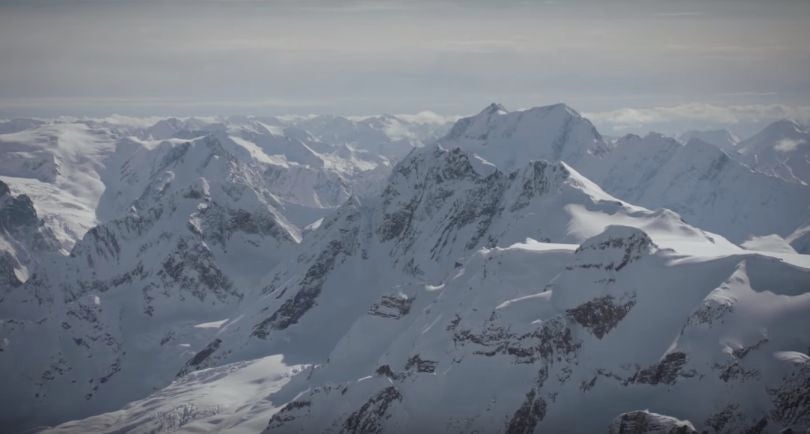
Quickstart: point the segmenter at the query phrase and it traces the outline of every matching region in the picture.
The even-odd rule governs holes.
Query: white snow
[[[93,432],[109,432],[122,430],[134,432],[169,433],[191,433],[212,432],[249,433],[259,432],[265,428],[267,421],[283,404],[266,398],[286,384],[292,376],[306,369],[306,365],[287,365],[280,354],[196,372],[186,376],[146,399],[130,403],[122,410],[95,416],[79,422],[68,422],[54,429],[42,431],[50,433]]]
[[[810,340],[810,255],[804,254],[810,207],[807,185],[761,167],[746,166],[748,155],[795,154],[803,147],[777,152],[774,146],[803,132],[801,125],[784,122],[726,152],[704,141],[727,135],[691,133],[686,145],[661,135],[629,136],[608,145],[586,119],[564,104],[511,112],[494,103],[475,116],[460,119],[445,136],[448,125],[433,115],[348,118],[336,116],[126,119],[39,121],[23,122],[0,135],[0,174],[15,194],[26,193],[70,253],[47,250],[38,261],[15,265],[34,239],[0,236],[3,265],[32,279],[0,291],[0,418],[18,426],[57,425],[45,432],[330,432],[353,426],[380,432],[505,432],[515,423],[522,432],[603,432],[633,414],[658,426],[706,429],[708,421],[730,411],[725,431],[742,432],[768,417],[768,429],[807,428],[810,421],[782,415],[774,393],[792,394],[805,380]],[[81,204],[70,214],[67,203]]]

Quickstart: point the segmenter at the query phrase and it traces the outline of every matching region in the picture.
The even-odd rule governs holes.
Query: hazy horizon
[[[484,2],[368,1],[154,0],[131,2],[92,0],[0,1],[0,117],[106,116],[113,113],[132,116],[269,115],[306,114],[367,115],[381,113],[415,113],[426,110],[449,116],[473,114],[493,100],[513,109],[564,102],[589,116],[610,133],[659,129],[668,132],[697,128],[722,128],[750,131],[773,119],[790,118],[806,122],[810,117],[810,30],[806,24],[810,1],[631,1],[605,2],[508,1],[493,5]]]

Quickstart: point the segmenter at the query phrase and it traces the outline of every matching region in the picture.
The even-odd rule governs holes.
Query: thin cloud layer
[[[702,103],[692,103],[672,106],[641,108],[627,108],[598,112],[591,112],[584,114],[598,126],[615,133],[634,132],[641,132],[653,130],[660,130],[673,133],[690,127],[706,129],[713,128],[726,128],[747,134],[767,123],[782,119],[791,119],[803,123],[810,123],[810,106],[794,106],[779,104],[718,105]]]
[[[415,113],[427,109],[443,114],[472,114],[493,100],[512,108],[565,102],[582,111],[601,114],[616,126],[644,126],[664,118],[710,120],[723,123],[751,117],[732,108],[717,110],[711,107],[810,106],[810,27],[806,25],[810,1],[644,1],[618,0],[609,4],[587,0],[559,2],[492,1],[400,1],[154,0],[131,2],[95,0],[0,1],[0,116],[124,115],[309,114]],[[622,109],[628,107],[682,107],[691,114],[665,109]]]

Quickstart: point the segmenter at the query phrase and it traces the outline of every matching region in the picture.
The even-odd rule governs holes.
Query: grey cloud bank
[[[113,113],[140,115],[270,114],[416,112],[427,109],[446,114],[471,113],[493,100],[513,108],[564,101],[604,122],[613,118],[618,129],[675,119],[706,118],[706,106],[740,114],[733,107],[783,107],[785,113],[805,116],[810,100],[810,28],[810,1],[755,1],[482,2],[301,2],[212,0],[194,2],[182,0],[125,2],[89,0],[41,1],[0,1],[0,116],[103,115]],[[715,123],[734,123],[715,115]],[[688,107],[696,108],[695,114],[681,113]]]

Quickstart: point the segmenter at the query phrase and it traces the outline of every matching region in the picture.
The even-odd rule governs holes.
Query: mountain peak
[[[765,127],[763,131],[787,133],[788,132],[799,132],[804,130],[804,127],[795,120],[787,119],[782,119],[771,123]]]
[[[758,133],[742,142],[740,145],[744,153],[757,152],[762,150],[761,148],[770,146],[777,141],[784,139],[800,139],[805,137],[810,133],[804,126],[793,120],[783,119],[774,122],[768,125]]]
[[[640,229],[633,227],[617,225],[609,225],[603,232],[584,241],[576,251],[580,263],[578,268],[593,268],[618,272],[631,263],[647,255],[655,252],[658,248],[647,233]]]
[[[553,112],[562,113],[579,118],[582,118],[581,114],[570,106],[562,102],[544,106],[535,107],[528,110],[535,110]]]
[[[492,102],[479,113],[479,115],[505,114],[509,112],[502,104],[498,103]]]
[[[532,160],[564,161],[574,165],[585,156],[591,154],[599,154],[607,150],[607,145],[591,123],[567,105],[561,103],[548,106],[536,107],[527,110],[507,112],[499,105],[493,104],[477,115],[459,120],[440,142],[449,148],[459,147],[488,161],[506,172],[513,170]]]
[[[727,129],[716,129],[714,130],[694,130],[683,133],[679,137],[679,142],[686,143],[693,139],[699,139],[705,142],[716,146],[722,149],[729,151],[734,149],[741,140]]]

